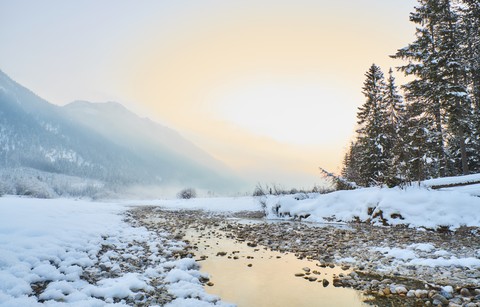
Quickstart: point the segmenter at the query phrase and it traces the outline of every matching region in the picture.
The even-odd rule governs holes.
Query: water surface
[[[263,306],[273,307],[290,306],[369,306],[362,302],[363,297],[361,293],[352,289],[333,287],[333,274],[348,274],[349,271],[345,271],[338,267],[332,268],[321,268],[318,261],[297,259],[294,254],[275,252],[259,246],[254,247],[248,246],[246,242],[239,242],[233,239],[226,238],[223,232],[216,230],[209,229],[201,231],[189,230],[185,236],[196,248],[196,259],[208,258],[199,262],[201,266],[201,271],[209,274],[213,286],[206,286],[207,292],[221,297],[223,301],[233,303],[240,307]],[[300,277],[296,277],[295,273],[305,273],[304,268],[310,268],[310,274],[305,277],[315,276],[317,280],[312,282]],[[325,288],[322,282],[325,278],[330,284]]]

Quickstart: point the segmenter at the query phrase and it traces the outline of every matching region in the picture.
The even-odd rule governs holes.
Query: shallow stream
[[[341,274],[348,274],[349,270],[343,270],[339,267],[320,267],[318,261],[303,259],[297,259],[294,254],[277,252],[246,242],[240,242],[232,238],[228,238],[224,232],[212,229],[196,230],[191,229],[185,233],[185,239],[189,240],[194,249],[195,257],[201,265],[201,271],[209,274],[211,283],[205,287],[207,292],[221,297],[223,301],[233,303],[239,307],[288,306],[370,306],[363,302],[364,297],[360,292],[350,289],[333,286],[333,276]]]

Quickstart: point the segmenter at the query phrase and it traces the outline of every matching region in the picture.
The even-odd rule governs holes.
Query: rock
[[[460,307],[463,306],[452,302],[450,302],[448,306],[449,307]]]
[[[335,266],[332,262],[331,264],[329,264],[330,269],[331,268],[335,268]]]
[[[306,275],[303,273],[295,273],[295,276],[298,277],[303,277]]]
[[[325,279],[323,279],[322,282],[323,287],[327,287],[329,285],[329,281]]]
[[[389,287],[385,288],[382,290],[385,295],[390,295],[391,293],[391,291]]]
[[[227,255],[227,253],[222,251],[221,252],[217,252],[216,256],[223,256]]]
[[[333,281],[333,286],[336,287],[342,287],[343,285],[342,281],[338,278],[334,278]]]
[[[451,298],[450,303],[459,304],[457,305],[462,305],[463,303],[463,302],[462,298],[458,297],[456,297],[452,299]]]
[[[110,270],[109,267],[108,267],[104,264],[100,264],[100,266],[99,267],[101,271],[109,271]]]
[[[418,298],[426,298],[428,295],[428,291],[426,290],[417,289],[419,290],[415,290],[415,296]]]
[[[395,292],[400,295],[403,294],[407,294],[408,290],[407,291],[406,287],[402,286],[399,286],[395,287]]]
[[[460,291],[460,295],[465,296],[463,297],[467,297],[471,296],[471,295],[470,291],[466,288],[462,288]]]
[[[310,272],[311,269],[307,267],[305,267],[301,269],[306,272]]]
[[[375,279],[373,279],[373,281],[372,279],[370,283],[372,286],[376,286],[380,284],[380,281],[379,281]]]
[[[254,265],[252,264],[251,263],[246,266],[251,267]]]
[[[434,305],[438,305],[440,303],[444,305],[448,305],[449,301],[442,295],[437,293],[431,297],[434,302],[433,303]],[[435,303],[435,301],[438,301],[438,303]]]
[[[444,296],[448,299],[452,298],[453,296],[453,294],[454,290],[452,286],[444,286],[446,287],[442,287],[441,290],[440,294]]]
[[[214,286],[214,283],[210,281],[206,283],[206,285],[211,287]]]
[[[416,296],[415,291],[413,290],[409,290],[406,295],[407,297],[412,298]]]
[[[311,282],[313,282],[317,280],[317,277],[311,276],[307,279]]]

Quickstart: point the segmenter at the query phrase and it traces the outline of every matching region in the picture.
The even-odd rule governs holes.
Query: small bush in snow
[[[177,193],[177,198],[182,199],[188,199],[195,198],[197,195],[195,189],[191,188],[187,188],[183,189]]]

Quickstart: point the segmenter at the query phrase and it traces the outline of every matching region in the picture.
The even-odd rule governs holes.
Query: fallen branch
[[[319,167],[319,169],[323,175],[323,176],[328,178],[333,181],[333,183],[337,185],[338,186],[343,186],[349,189],[356,189],[361,187],[354,182],[349,181],[342,177],[334,174],[328,171],[321,167]]]

